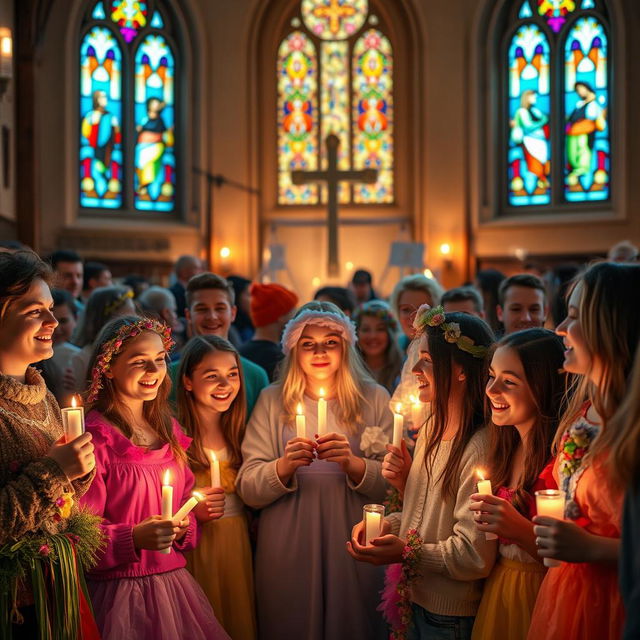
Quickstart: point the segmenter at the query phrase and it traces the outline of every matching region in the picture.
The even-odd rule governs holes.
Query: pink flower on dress
[[[46,544],[44,544],[39,548],[38,553],[43,556],[47,556],[49,555],[51,551],[50,547]]]

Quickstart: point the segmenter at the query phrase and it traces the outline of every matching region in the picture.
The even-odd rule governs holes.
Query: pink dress
[[[96,618],[103,640],[121,640],[126,637],[141,640],[174,640],[179,637],[197,640],[229,638],[216,619],[206,596],[185,568],[186,562],[182,552],[194,549],[198,539],[198,525],[192,513],[186,536],[174,544],[170,554],[135,549],[132,533],[133,526],[150,516],[161,513],[161,485],[164,471],[169,468],[174,489],[173,508],[174,514],[189,497],[194,484],[194,477],[188,466],[178,464],[168,444],[154,450],[136,446],[95,410],[87,415],[86,430],[92,433],[96,459],[96,476],[89,490],[82,499],[83,504],[104,518],[103,526],[106,536],[106,546],[96,567],[86,577]],[[180,446],[186,450],[190,442],[175,421],[173,427]]]

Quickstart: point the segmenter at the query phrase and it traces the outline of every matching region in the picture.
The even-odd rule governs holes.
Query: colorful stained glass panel
[[[565,44],[565,95],[564,102],[566,122],[565,131],[565,198],[571,202],[607,200],[610,196],[610,138],[608,122],[609,91],[608,86],[608,39],[602,24],[592,16],[579,18],[569,32]]]
[[[147,3],[142,0],[111,0],[111,19],[118,25],[123,36],[126,42],[130,43],[147,23]]]
[[[175,123],[174,84],[175,66],[173,53],[165,38],[160,35],[154,34],[147,36],[138,47],[135,56],[135,94],[134,117],[136,132],[136,140],[134,160],[135,175],[134,180],[134,201],[136,209],[149,211],[164,212],[173,211],[175,203],[176,168],[174,131]]]
[[[315,48],[310,39],[300,31],[294,31],[282,41],[278,53],[277,71],[278,79],[278,183],[279,187],[278,200],[279,204],[318,204],[318,188],[316,184],[293,185],[291,181],[291,171],[295,169],[314,170],[318,169],[318,135],[317,60]]]
[[[307,28],[316,36],[324,40],[344,40],[355,34],[364,24],[368,11],[368,0],[302,0],[301,7],[302,18]]]
[[[576,0],[537,0],[538,4],[538,14],[544,17],[552,30],[557,33],[559,32],[566,21],[568,15],[575,11],[576,7]]]
[[[81,207],[114,209],[122,206],[122,171],[123,165],[121,124],[122,120],[122,92],[121,88],[122,56],[118,42],[110,30],[103,27],[93,27],[82,40],[80,52],[80,113],[81,117],[79,158],[80,162],[80,203]]]
[[[524,0],[521,7],[519,11],[518,18],[525,19],[533,17],[533,14],[530,7],[529,0]]]
[[[96,20],[101,20],[106,19],[103,3],[102,1],[101,1],[96,4],[92,13],[92,18]]]
[[[328,135],[334,134],[339,137],[340,144],[338,148],[338,170],[350,170],[350,141],[349,66],[348,43],[339,41],[321,43],[321,135],[320,139],[321,165],[324,170],[327,166],[327,151],[325,142]],[[346,203],[350,201],[350,191],[348,183],[340,183],[338,192],[339,202]],[[322,185],[321,190],[321,201],[326,203],[326,185]]]
[[[391,203],[394,199],[393,160],[394,151],[393,92],[393,56],[390,41],[379,31],[371,28],[355,43],[353,57],[353,169],[373,168],[378,170],[378,181],[373,184],[354,184],[354,203]]]
[[[550,48],[547,39],[539,27],[531,22],[520,27],[512,38],[508,53],[509,77],[509,137],[507,166],[508,176],[508,202],[512,206],[548,205],[551,199],[551,151],[549,121],[550,117],[550,97],[549,74]]]

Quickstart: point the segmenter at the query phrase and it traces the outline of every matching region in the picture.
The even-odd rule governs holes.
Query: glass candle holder
[[[543,490],[535,492],[536,501],[537,515],[543,516],[547,516],[559,519],[564,521],[565,499],[565,492],[561,490]],[[547,567],[557,567],[561,565],[560,561],[550,558],[544,558],[544,565]]]
[[[365,545],[369,545],[371,540],[380,536],[382,529],[382,524],[385,512],[385,508],[383,505],[375,504],[368,504],[363,506],[363,518],[365,535],[364,540]]]

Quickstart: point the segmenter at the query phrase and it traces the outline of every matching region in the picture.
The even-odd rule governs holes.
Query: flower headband
[[[398,325],[396,320],[389,308],[377,305],[374,307],[362,307],[356,311],[354,319],[358,327],[364,317],[374,317],[384,322],[391,331],[397,331]]]
[[[153,331],[162,338],[164,349],[168,352],[174,344],[171,335],[171,329],[163,323],[149,318],[143,318],[132,323],[123,325],[114,337],[103,344],[91,374],[92,379],[87,398],[88,403],[94,402],[103,386],[103,379],[106,372],[110,370],[112,359],[121,352],[124,342],[139,335],[144,331]]]
[[[114,300],[104,308],[103,314],[106,319],[121,306],[123,305],[126,300],[134,297],[134,293],[131,289],[127,289],[125,292],[120,295]]]
[[[441,305],[433,308],[425,304],[418,308],[413,324],[413,326],[416,330],[418,335],[423,335],[427,327],[440,327],[444,334],[445,341],[449,343],[454,344],[461,350],[471,355],[476,358],[483,358],[487,355],[488,348],[482,345],[475,345],[474,341],[467,336],[462,335],[460,325],[454,322],[445,322],[446,319],[444,309]]]
[[[282,338],[283,351],[287,355],[297,343],[301,336],[305,326],[312,325],[328,328],[334,330],[346,341],[351,344],[355,344],[356,340],[356,335],[355,328],[352,322],[346,317],[330,311],[323,311],[305,310],[286,324]]]

